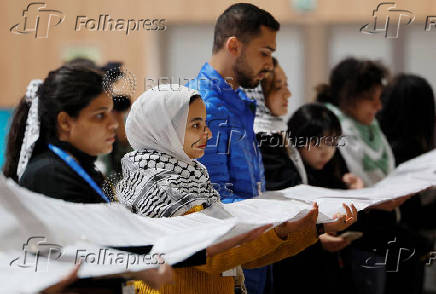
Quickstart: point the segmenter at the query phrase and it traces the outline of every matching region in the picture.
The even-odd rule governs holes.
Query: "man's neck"
[[[210,65],[229,83],[234,90],[236,90],[239,86],[240,85],[236,82],[234,73],[231,62],[220,52],[213,55],[212,56],[209,62]]]

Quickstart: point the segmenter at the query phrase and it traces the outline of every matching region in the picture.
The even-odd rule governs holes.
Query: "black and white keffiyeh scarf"
[[[256,88],[252,89],[243,89],[248,98],[255,100],[257,103],[256,114],[254,122],[254,132],[259,133],[263,132],[268,134],[282,132],[286,132],[287,126],[283,118],[273,115],[270,110],[266,105],[265,97],[260,83]]]
[[[182,215],[189,211],[196,206],[200,205],[206,208],[216,205],[222,206],[218,192],[213,187],[206,169],[202,164],[195,160],[189,163],[179,160],[168,154],[154,150],[143,149],[126,154],[122,160],[123,170],[123,179],[117,184],[116,193],[118,200],[124,205],[129,208],[135,213],[145,216],[152,217],[169,217]]]

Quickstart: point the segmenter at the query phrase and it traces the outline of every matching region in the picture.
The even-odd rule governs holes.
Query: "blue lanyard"
[[[106,195],[105,195],[101,189],[89,175],[77,162],[73,157],[58,147],[55,146],[51,144],[48,145],[48,146],[50,150],[60,157],[67,164],[80,176],[102,197],[105,202],[109,203],[110,201]]]

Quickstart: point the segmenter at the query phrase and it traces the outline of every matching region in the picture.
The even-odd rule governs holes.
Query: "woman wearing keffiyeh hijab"
[[[212,185],[205,167],[195,159],[203,155],[208,140],[212,135],[206,124],[206,108],[198,92],[179,85],[164,85],[146,91],[134,103],[126,123],[126,131],[127,137],[134,150],[123,158],[123,179],[117,184],[117,199],[131,210],[141,215],[153,217],[169,217],[187,214],[201,210],[213,210],[217,217],[227,217],[231,216],[223,209],[219,194]],[[236,274],[230,276],[222,273],[238,267],[234,272],[241,273],[239,266],[246,268],[261,267],[295,254],[317,241],[316,228],[317,206],[309,214],[297,222],[287,222],[249,241],[213,256],[208,256],[206,265],[179,269],[175,270],[175,283],[161,288],[160,293],[235,293]]]

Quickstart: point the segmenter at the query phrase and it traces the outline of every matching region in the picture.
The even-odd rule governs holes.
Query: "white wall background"
[[[435,91],[436,87],[436,28],[429,32],[424,31],[425,25],[416,25],[408,27],[405,35],[406,39],[405,46],[405,59],[404,70],[407,72],[412,72],[426,78],[432,86]]]
[[[200,70],[203,64],[209,60],[212,53],[213,35],[214,25],[179,25],[169,27],[166,33],[163,50],[165,51],[163,63],[163,75],[169,75],[170,77],[191,79],[196,77]]]
[[[372,35],[363,34],[359,30],[361,25],[357,24],[355,25],[335,25],[330,28],[329,41],[329,55],[328,66],[330,70],[343,59],[349,56],[364,58],[376,59],[382,61],[387,67],[392,67],[394,62],[392,54],[392,40],[385,38],[382,34]]]
[[[304,50],[302,34],[300,28],[297,26],[287,25],[283,25],[277,35],[277,50],[274,55],[284,70],[288,78],[289,88],[292,94],[289,103],[288,115],[287,118],[299,107],[304,104],[305,100],[304,93]]]

